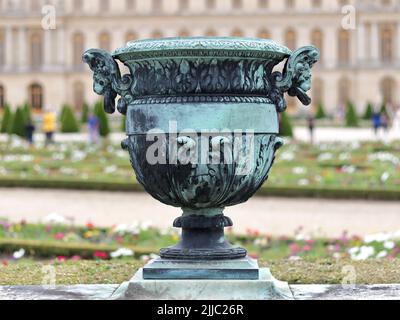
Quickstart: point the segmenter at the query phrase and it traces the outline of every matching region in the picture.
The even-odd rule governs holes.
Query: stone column
[[[52,48],[52,30],[45,30],[43,31],[44,37],[44,44],[43,42],[44,50],[44,69],[49,70],[53,66],[53,62],[52,55],[53,55]]]
[[[57,51],[57,64],[61,67],[66,67],[67,65],[65,50],[65,29],[63,25],[58,25],[56,31],[57,29],[57,48],[56,53]]]
[[[356,47],[357,57],[358,63],[364,63],[366,59],[366,41],[365,43],[366,37],[365,26],[362,22],[358,24],[357,31],[357,49]]]
[[[14,66],[14,61],[13,57],[14,53],[13,48],[12,33],[13,31],[11,26],[7,26],[5,32],[5,66],[6,70],[12,70]]]
[[[378,24],[376,23],[371,23],[371,38],[370,42],[371,46],[371,59],[372,63],[377,64],[378,64],[380,59],[379,55],[380,47],[379,35]]]
[[[19,28],[18,33],[18,66],[20,70],[26,70],[28,67],[28,57],[29,53],[28,42],[28,38],[27,27],[23,26]]]
[[[324,44],[324,50],[323,48],[324,56],[324,66],[329,69],[331,69],[336,68],[337,64],[338,56],[337,58],[338,48],[338,31],[336,27],[330,27],[325,30]]]
[[[400,63],[400,22],[398,22],[397,25],[396,36],[395,40],[396,44],[396,51],[397,53],[396,58],[398,66]]]

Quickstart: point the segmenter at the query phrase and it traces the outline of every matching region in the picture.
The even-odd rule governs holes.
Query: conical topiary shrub
[[[283,112],[279,115],[281,115],[280,120],[280,135],[282,136],[289,137],[293,137],[293,130],[289,116],[285,113],[287,112]]]
[[[4,107],[3,115],[1,124],[0,129],[0,133],[10,133],[12,125],[13,117],[12,110],[11,112],[11,108],[7,103]]]
[[[31,107],[30,106],[28,103],[25,103],[22,108],[24,112],[26,122],[28,123],[28,122],[32,121]]]
[[[63,121],[63,119],[66,109],[70,107],[69,106],[65,104],[64,104],[61,109],[59,116],[59,122],[62,123]]]
[[[82,107],[81,116],[81,123],[87,123],[88,119],[89,111],[89,105],[86,103],[84,103]]]
[[[347,127],[358,127],[358,119],[354,106],[351,102],[348,102],[346,108],[346,114],[345,119],[346,123],[345,123]]]
[[[368,120],[370,120],[372,118],[373,112],[373,107],[372,103],[368,102],[364,113],[363,119]]]
[[[66,105],[63,109],[62,113],[61,126],[61,132],[66,133],[72,133],[79,132],[79,127],[78,122],[71,108],[67,106]]]
[[[380,110],[380,113],[385,114],[387,114],[387,107],[385,103],[382,103]]]
[[[326,114],[324,110],[323,104],[321,103],[322,102],[318,103],[317,109],[315,117],[317,119],[322,119],[326,117]]]
[[[94,113],[97,118],[98,118],[99,122],[99,130],[100,136],[105,137],[107,137],[109,135],[110,131],[109,122],[108,124],[108,119],[104,110],[103,103],[104,102],[97,102],[94,107]]]
[[[12,126],[11,133],[24,138],[26,137],[26,124],[27,124],[25,111],[24,111],[23,107],[18,107],[13,118],[13,122]]]

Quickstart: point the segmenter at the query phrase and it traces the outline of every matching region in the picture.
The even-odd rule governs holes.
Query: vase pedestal
[[[159,258],[149,262],[144,268],[139,269],[131,280],[122,284],[114,293],[111,299],[133,300],[257,300],[288,299],[294,299],[288,283],[276,280],[268,268],[259,268],[256,260],[249,258],[220,261],[179,261],[167,260]]]

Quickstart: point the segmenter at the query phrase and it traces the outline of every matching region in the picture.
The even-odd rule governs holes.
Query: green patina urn
[[[279,136],[279,113],[286,109],[284,93],[298,97],[303,104],[308,105],[311,101],[306,93],[311,87],[311,68],[320,56],[318,50],[311,45],[293,51],[270,40],[239,38],[201,38],[173,38],[133,41],[111,54],[103,50],[93,49],[86,51],[83,58],[93,71],[94,91],[104,97],[104,108],[109,113],[115,112],[115,98],[119,95],[117,110],[126,116],[126,137],[121,146],[129,152],[131,163],[138,180],[149,194],[165,204],[182,208],[183,214],[174,221],[174,226],[182,229],[181,241],[175,246],[161,249],[160,257],[172,259],[233,259],[246,257],[246,250],[232,245],[224,238],[224,228],[232,225],[232,221],[223,214],[223,208],[245,202],[257,191],[266,180],[273,163],[276,150],[283,144]],[[129,73],[122,75],[116,61],[120,61],[129,68]],[[275,71],[275,67],[286,59],[283,71]]]

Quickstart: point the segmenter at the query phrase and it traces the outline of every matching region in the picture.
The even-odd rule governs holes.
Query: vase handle
[[[309,105],[311,102],[311,98],[305,93],[311,89],[311,67],[320,59],[320,52],[315,46],[306,46],[298,49],[292,53],[286,62],[283,72],[274,72],[272,75],[273,82],[275,85],[275,89],[272,95],[276,103],[278,111],[281,112],[286,109],[286,104],[283,95],[286,91],[291,96],[295,96],[305,105]]]
[[[117,108],[119,112],[125,115],[129,104],[133,99],[133,98],[130,92],[130,88],[133,80],[131,74],[126,74],[121,77],[121,74],[118,65],[109,52],[99,49],[89,49],[83,54],[82,59],[84,62],[88,64],[93,73],[93,90],[98,94],[104,96],[104,108],[107,113],[114,113],[115,109],[115,99],[118,93],[121,97],[118,102]]]

